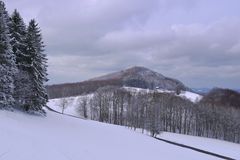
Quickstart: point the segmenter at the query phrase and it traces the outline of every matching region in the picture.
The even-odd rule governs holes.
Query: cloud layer
[[[191,87],[211,87],[215,86],[236,88],[239,87],[240,75],[240,10],[236,7],[240,5],[239,0],[214,0],[210,1],[206,0],[124,0],[71,0],[67,1],[45,0],[40,1],[24,0],[19,1],[11,0],[7,0],[7,6],[11,11],[17,7],[26,21],[28,21],[32,18],[36,18],[42,29],[49,61],[49,73],[50,83],[72,82],[84,80],[106,73],[123,69],[131,66],[138,65],[145,66],[168,76],[176,78],[182,81],[187,85]]]

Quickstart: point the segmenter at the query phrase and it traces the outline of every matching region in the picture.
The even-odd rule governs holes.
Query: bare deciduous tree
[[[61,113],[63,114],[65,109],[68,107],[68,102],[67,98],[62,98],[60,101],[59,105],[61,109]]]

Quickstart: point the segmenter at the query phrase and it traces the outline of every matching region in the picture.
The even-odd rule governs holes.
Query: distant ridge
[[[213,87],[215,88],[191,88],[192,91],[199,94],[205,95],[211,91],[213,89],[218,87]],[[240,89],[232,88],[231,90],[235,91],[240,93]]]
[[[84,94],[88,94],[93,92],[97,90],[98,88],[110,85],[112,86],[121,87],[126,86],[130,87],[134,87],[146,89],[155,89],[174,90],[178,89],[185,90],[191,90],[183,84],[183,83],[178,80],[172,78],[166,77],[165,76],[161,74],[144,67],[139,66],[135,66],[121,71],[108,74],[98,77],[90,79],[86,81],[75,83],[70,83],[62,84],[47,86],[48,93],[50,98],[57,98],[69,96],[74,96]]]
[[[204,96],[200,102],[203,103],[207,103],[222,106],[227,106],[231,107],[240,108],[240,93],[234,90],[229,89],[217,88],[213,88],[209,93]]]
[[[122,81],[123,85],[133,87],[144,88],[153,89],[157,88],[170,90],[174,90],[178,87],[182,89],[183,90],[187,90],[187,88],[183,83],[178,80],[172,78],[166,77],[161,74],[144,67],[138,66],[133,66],[135,67],[128,68],[128,69],[98,77],[89,80],[89,81],[93,81],[112,80],[117,80]]]

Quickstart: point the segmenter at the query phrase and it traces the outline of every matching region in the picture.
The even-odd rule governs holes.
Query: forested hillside
[[[240,93],[239,93],[236,91],[228,89],[214,88],[206,95],[205,95],[201,101],[201,103],[207,103],[219,106],[223,106],[234,107],[240,109]]]

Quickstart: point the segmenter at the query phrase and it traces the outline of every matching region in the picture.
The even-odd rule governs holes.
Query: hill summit
[[[70,96],[74,96],[84,94],[88,94],[94,92],[99,88],[106,86],[111,86],[122,87],[126,86],[129,87],[133,87],[147,89],[153,89],[174,90],[178,89],[183,90],[190,90],[183,83],[178,80],[172,78],[166,77],[165,76],[161,74],[144,67],[136,66],[130,68],[116,72],[108,74],[98,77],[90,79],[86,81],[75,83],[70,83],[62,84],[47,86],[48,91],[50,99],[51,98],[57,98]]]
[[[162,74],[156,72],[144,67],[139,66],[135,66],[118,72],[116,72],[102,76],[88,80],[91,81],[97,81],[112,80],[116,80],[121,81],[124,86],[134,87],[148,89],[153,89],[157,88],[159,89],[174,90],[178,87],[183,90],[187,90],[187,86],[186,88],[183,83],[175,79],[163,76]]]

